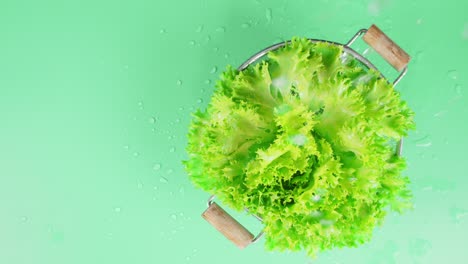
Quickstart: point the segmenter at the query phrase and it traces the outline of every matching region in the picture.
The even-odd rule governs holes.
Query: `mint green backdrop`
[[[319,1],[254,0],[232,1],[206,0],[142,1],[52,0],[40,1],[0,0],[0,264],[42,263],[401,263],[468,263],[468,181],[466,149],[468,145],[468,27],[468,1],[379,0],[363,1]],[[295,35],[345,42],[359,29],[376,23],[413,57],[408,74],[397,87],[416,113],[417,129],[406,139],[404,153],[409,165],[406,174],[411,178],[415,210],[400,216],[391,213],[382,227],[378,228],[372,241],[358,248],[327,251],[311,262],[303,253],[271,253],[264,250],[262,240],[241,252],[200,217],[209,194],[192,187],[180,162],[185,158],[186,133],[192,110],[207,105],[216,78],[227,64],[237,65],[262,48]],[[239,215],[254,231],[262,228],[248,217]],[[390,66],[381,63],[384,72],[392,72]]]

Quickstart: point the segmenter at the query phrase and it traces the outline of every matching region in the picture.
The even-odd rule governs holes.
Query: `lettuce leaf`
[[[188,136],[188,160],[183,162],[191,180],[196,186],[216,195],[224,203],[239,210],[247,207],[251,213],[262,217],[265,225],[266,247],[272,250],[304,250],[312,257],[318,252],[336,247],[353,247],[370,240],[374,226],[381,224],[388,210],[400,212],[411,207],[411,194],[408,188],[409,179],[401,175],[406,165],[404,159],[395,155],[395,142],[414,127],[413,113],[392,86],[375,71],[365,69],[355,60],[343,60],[343,48],[323,42],[313,43],[305,39],[296,38],[286,46],[268,54],[268,58],[239,72],[229,66],[221,76],[208,108],[194,113]]]

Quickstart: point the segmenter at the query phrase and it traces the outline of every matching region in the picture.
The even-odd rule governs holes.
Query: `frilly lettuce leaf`
[[[248,208],[249,212],[262,217],[265,227],[267,249],[276,250],[304,250],[313,257],[317,252],[337,247],[355,246],[370,240],[374,227],[382,222],[389,209],[400,212],[411,207],[411,194],[407,187],[409,180],[401,174],[405,167],[405,160],[395,154],[395,142],[407,134],[408,130],[414,127],[413,113],[392,86],[375,71],[363,69],[356,60],[343,59],[344,53],[340,47],[323,42],[313,43],[306,39],[294,39],[291,43],[280,49],[268,54],[268,58],[240,72],[230,67],[221,75],[210,103],[206,110],[194,113],[188,136],[188,160],[184,162],[190,178],[195,185],[217,196],[224,203],[239,210]]]

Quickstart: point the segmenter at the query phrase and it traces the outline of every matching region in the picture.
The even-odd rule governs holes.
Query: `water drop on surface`
[[[462,85],[460,84],[455,84],[454,86],[454,90],[457,95],[461,95],[462,93]]]
[[[204,25],[199,25],[196,30],[197,33],[199,33],[203,31],[204,27]]]
[[[178,80],[177,79],[176,84],[180,86],[181,84],[182,86],[182,80]]]
[[[160,178],[160,182],[163,183],[168,183],[169,182],[167,178],[161,176]]]
[[[422,25],[423,20],[424,19],[421,18],[417,19],[416,24],[420,25],[421,23]]]
[[[213,48],[214,53],[215,52],[218,52],[220,50],[218,49],[220,48],[217,47]]]
[[[177,123],[180,123],[181,120],[178,118],[174,121]]]
[[[160,33],[163,34],[167,32],[166,29],[160,29]]]
[[[193,40],[191,40],[190,42],[189,40],[189,45],[193,46],[194,45],[197,43]]]
[[[218,32],[222,33],[226,32],[226,28],[224,27],[219,27],[215,30]]]
[[[177,215],[175,214],[171,214],[170,216],[173,220],[177,220]]]
[[[197,101],[198,105],[199,104],[203,103],[203,99],[199,98]]]
[[[245,29],[248,28],[252,27],[251,26],[251,24],[249,23],[244,23],[240,25],[242,26],[241,27]]]
[[[22,216],[21,219],[22,222],[27,222],[28,220],[29,219],[25,216]]]
[[[114,210],[116,213],[120,213],[121,212],[121,208],[119,207],[115,207]]]
[[[154,117],[152,117],[150,118],[149,119],[149,123],[153,124],[157,121],[156,120]]]
[[[432,146],[432,142],[428,142],[424,143],[416,144],[417,147],[428,147]]]
[[[166,175],[167,173],[168,175],[173,173],[173,169],[169,169],[166,171]]]
[[[218,66],[213,66],[210,72],[212,74],[216,73],[218,68],[216,67]]]
[[[211,80],[210,79],[206,79],[208,80],[205,80],[205,84],[211,84]]]
[[[458,224],[463,221],[463,220],[468,218],[468,210],[466,210],[458,208],[454,208],[450,209],[450,214],[453,222],[457,223]]]
[[[175,153],[176,149],[175,147],[171,147],[169,150],[169,152],[173,153],[174,151]]]
[[[368,7],[368,11],[370,15],[376,16],[380,13],[381,7],[381,3],[379,1],[375,0],[370,2],[369,1]]]
[[[123,148],[126,150],[129,150],[129,146],[127,145],[126,144]]]
[[[462,32],[462,38],[466,40],[468,39],[468,23],[466,23]]]
[[[447,72],[447,76],[451,79],[454,80],[458,79],[458,71],[456,70],[451,70]]]
[[[224,58],[227,58],[225,59],[229,58],[230,54],[229,56],[229,53],[225,53],[227,54],[224,54]]]
[[[138,189],[142,189],[143,187],[143,185],[140,181],[137,185]]]
[[[134,156],[136,157],[140,155],[139,154],[138,152],[134,152],[133,155]]]
[[[205,41],[208,42],[211,40],[211,36],[209,35],[205,37]]]
[[[433,116],[436,117],[441,117],[447,113],[449,111],[445,110],[441,110],[443,111],[440,111],[434,114]]]
[[[272,10],[273,9],[269,8],[267,10],[266,8],[265,15],[268,22],[271,22],[272,18]]]

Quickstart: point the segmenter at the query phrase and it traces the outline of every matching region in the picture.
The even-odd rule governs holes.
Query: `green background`
[[[379,0],[363,1],[307,1],[265,0],[221,1],[217,0],[129,1],[51,1],[0,0],[0,263],[306,263],[468,263],[468,190],[467,156],[464,152],[468,144],[468,27],[468,1]],[[411,178],[415,209],[401,216],[390,214],[382,228],[378,228],[372,241],[356,249],[339,249],[326,252],[311,262],[303,253],[266,252],[260,242],[240,251],[201,218],[208,194],[192,186],[180,162],[185,158],[186,134],[192,111],[207,104],[216,78],[227,64],[237,65],[262,48],[293,36],[303,36],[345,42],[358,30],[375,22],[413,57],[408,74],[397,87],[416,113],[417,128],[405,141],[404,153],[409,165],[406,174]],[[261,226],[242,214],[241,217],[252,230],[260,230]],[[382,64],[383,72],[392,72],[390,66]]]

